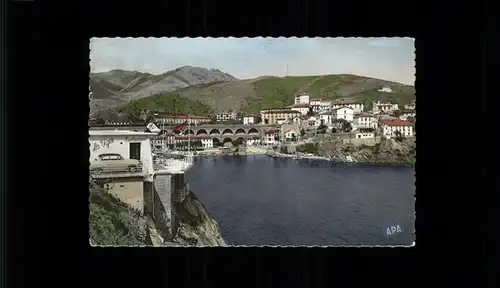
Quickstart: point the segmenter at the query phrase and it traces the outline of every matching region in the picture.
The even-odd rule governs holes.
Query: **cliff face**
[[[139,212],[134,210],[100,188],[93,187],[90,191],[90,207],[89,228],[90,240],[91,245],[107,246],[224,246],[226,245],[220,233],[219,227],[215,220],[209,217],[206,210],[203,205],[192,192],[182,203],[176,205],[177,216],[180,221],[177,236],[171,241],[164,241],[156,227],[153,220],[148,216],[141,216]]]
[[[176,237],[174,238],[174,242],[187,246],[227,246],[220,233],[219,225],[214,219],[210,218],[205,208],[198,198],[191,192],[182,203],[174,204],[174,208],[176,216],[180,221]]]
[[[338,160],[345,161],[350,157],[352,162],[376,164],[400,164],[411,165],[415,163],[416,149],[416,144],[414,140],[407,139],[400,142],[396,141],[393,139],[382,139],[380,143],[373,146],[362,145],[358,146],[351,144],[345,144],[335,141],[320,143],[318,149],[318,154],[323,157],[334,158]]]

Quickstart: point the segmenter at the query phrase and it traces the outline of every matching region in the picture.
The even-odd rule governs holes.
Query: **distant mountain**
[[[157,75],[135,71],[113,70],[108,72],[94,73],[90,73],[90,89],[92,93],[91,110],[101,110],[105,108],[111,108],[119,106],[135,100],[161,93],[167,93],[195,85],[200,85],[213,83],[238,81],[238,79],[217,69],[210,69],[188,66],[184,66],[179,68]]]

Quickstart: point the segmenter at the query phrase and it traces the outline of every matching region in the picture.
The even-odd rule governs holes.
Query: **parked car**
[[[124,159],[120,154],[112,153],[108,153],[106,154],[101,154],[95,159],[91,162],[90,167],[90,171],[94,174],[99,174],[104,171],[109,172],[124,171],[128,171],[132,173],[137,172],[142,170],[142,165],[141,161],[134,159]]]

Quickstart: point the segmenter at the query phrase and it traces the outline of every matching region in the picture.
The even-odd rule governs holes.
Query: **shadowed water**
[[[410,245],[414,239],[414,167],[378,166],[335,164],[320,160],[316,161],[285,159],[276,159],[265,156],[228,157],[199,158],[187,174],[192,189],[205,205],[211,216],[219,223],[223,237],[229,245]],[[386,235],[387,228],[398,225],[403,232],[392,235]]]

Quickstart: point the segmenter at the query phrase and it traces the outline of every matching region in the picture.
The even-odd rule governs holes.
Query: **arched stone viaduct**
[[[241,138],[246,141],[248,139],[255,139],[257,138],[262,139],[266,131],[273,129],[273,126],[253,125],[220,125],[215,124],[211,125],[202,125],[186,127],[182,130],[176,130],[166,129],[160,133],[173,133],[178,135],[182,133],[183,135],[204,136],[208,136],[214,139],[216,139],[223,143]]]

